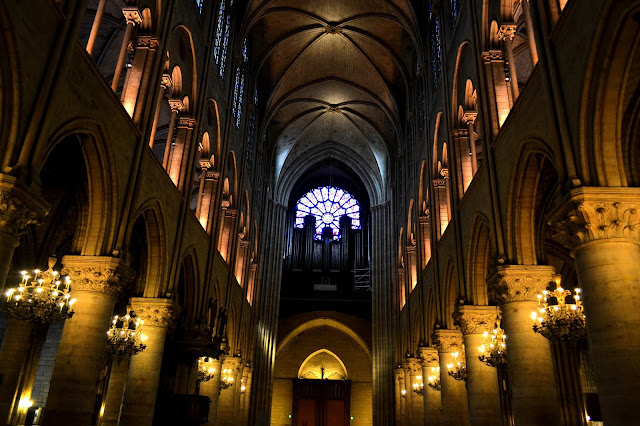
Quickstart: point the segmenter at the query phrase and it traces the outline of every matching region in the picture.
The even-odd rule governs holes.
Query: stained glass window
[[[450,0],[450,11],[452,27],[453,25],[454,27],[457,21],[459,9],[459,4],[458,0]]]
[[[202,9],[204,0],[196,0],[196,2],[199,12],[202,13]]]
[[[254,106],[257,106],[258,104],[259,97],[258,96],[258,90],[257,85],[254,89]]]
[[[320,240],[322,236],[322,230],[326,227],[331,227],[334,241],[341,238],[339,221],[342,216],[346,215],[352,219],[351,229],[360,229],[360,206],[354,197],[349,193],[342,189],[329,186],[315,188],[306,194],[296,203],[296,217],[295,228],[304,228],[304,218],[309,215],[316,217],[316,227],[314,239]]]
[[[250,172],[252,170],[253,156],[253,151],[255,136],[256,115],[254,112],[249,118],[249,124],[248,139],[247,143],[246,158],[247,168]]]
[[[242,49],[242,54],[243,60],[246,64],[248,61],[248,54],[247,43],[247,39],[245,38],[243,42]]]
[[[220,58],[221,54],[223,33],[224,29],[225,17],[225,0],[221,0],[218,15],[216,30],[216,36],[214,46],[214,58],[217,65],[220,66]]]
[[[235,120],[236,127],[239,128],[240,127],[242,112],[242,107],[244,96],[244,78],[245,80],[244,72],[241,68],[237,68],[235,78],[234,88],[233,109],[233,113]]]
[[[440,76],[441,40],[440,23],[439,17],[435,17],[433,24],[432,30],[431,47],[431,54],[432,72],[433,84],[434,88],[437,84]]]
[[[225,69],[227,54],[230,32],[231,18],[227,14],[226,18],[226,22],[224,35],[222,41],[219,66],[219,74],[221,78],[224,74]]]

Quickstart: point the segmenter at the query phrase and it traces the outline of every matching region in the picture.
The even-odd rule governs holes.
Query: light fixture
[[[402,389],[400,392],[402,397],[405,397],[407,392],[405,389]]]
[[[452,363],[447,364],[448,374],[450,376],[456,380],[461,381],[466,381],[466,365],[462,361],[458,361],[459,352],[455,352],[451,354],[452,358]]]
[[[234,380],[233,376],[232,378],[233,370],[231,369],[223,369],[222,374],[222,376],[220,386],[221,390],[224,390],[229,388],[233,386]]]
[[[440,367],[431,367],[431,373],[432,373],[427,379],[427,385],[431,388],[436,391],[441,391],[440,369]]]
[[[413,383],[413,392],[420,396],[423,396],[424,390],[424,384],[422,376],[416,376],[416,380],[420,382]]]
[[[506,336],[500,326],[500,321],[498,320],[495,327],[491,333],[487,331],[484,332],[484,344],[478,347],[480,354],[478,357],[481,362],[491,367],[497,367],[500,365],[506,364]]]
[[[138,317],[134,318],[129,313],[122,317],[114,316],[111,327],[107,332],[108,339],[107,346],[107,350],[110,354],[117,355],[135,355],[147,348],[144,342],[148,337],[142,333],[142,328],[144,321]]]
[[[70,288],[71,281],[68,276],[63,278],[53,267],[56,262],[56,258],[49,258],[49,269],[42,271],[38,269],[33,270],[33,276],[26,271],[22,271],[22,280],[16,288],[10,288],[5,294],[7,298],[4,308],[15,318],[26,321],[38,326],[43,326],[48,324],[60,322],[71,317],[74,313],[73,308],[76,299],[71,299]]]
[[[585,321],[586,317],[583,312],[583,307],[580,294],[581,292],[580,288],[575,288],[574,293],[561,287],[561,278],[559,274],[554,277],[556,289],[551,291],[545,290],[542,294],[538,294],[539,306],[538,312],[532,312],[532,318],[534,322],[533,330],[550,340],[557,341],[575,341],[580,340],[585,337],[586,333]]]
[[[216,370],[214,366],[214,358],[210,357],[203,356],[198,359],[198,371],[196,379],[197,382],[205,382],[211,380],[215,375]]]

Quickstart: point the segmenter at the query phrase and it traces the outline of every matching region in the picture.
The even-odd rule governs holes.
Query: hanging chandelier
[[[427,379],[427,385],[431,388],[436,391],[441,391],[440,369],[440,367],[431,367],[431,373],[432,373]]]
[[[585,321],[586,317],[583,312],[583,307],[580,294],[582,289],[576,287],[573,293],[569,290],[562,288],[560,283],[561,279],[560,275],[556,275],[555,278],[556,289],[551,291],[545,290],[542,294],[538,294],[539,306],[538,312],[532,312],[532,318],[534,322],[533,330],[550,340],[557,341],[575,341],[580,340],[585,337],[586,333]]]
[[[199,382],[205,382],[211,380],[215,375],[216,370],[214,366],[214,358],[205,356],[198,359],[198,371],[196,381]]]
[[[424,390],[424,384],[422,376],[416,376],[416,380],[420,381],[413,384],[413,392],[420,396],[423,396]]]
[[[223,374],[221,380],[220,386],[221,390],[224,390],[229,388],[233,386],[234,380],[232,376],[233,370],[231,369],[223,369],[222,374]]]
[[[129,314],[122,317],[114,316],[111,327],[107,332],[108,339],[107,346],[107,350],[110,354],[119,355],[135,355],[143,351],[147,346],[143,343],[148,337],[142,333],[142,328],[144,321],[138,317],[134,318]]]
[[[447,364],[448,374],[450,376],[456,380],[461,381],[466,381],[466,365],[462,361],[458,361],[459,352],[455,352],[451,354],[452,358],[452,363]]]
[[[56,262],[56,258],[49,258],[49,269],[42,271],[38,269],[33,270],[33,276],[26,271],[22,271],[22,280],[16,288],[10,288],[5,294],[7,298],[4,308],[15,318],[30,322],[35,325],[43,325],[60,322],[72,317],[75,300],[71,298],[70,289],[71,280],[68,276],[63,278],[53,267]]]
[[[498,319],[495,327],[491,333],[487,331],[484,332],[484,344],[478,347],[480,354],[478,357],[481,362],[491,367],[497,367],[500,365],[506,364],[506,336],[503,329],[500,328],[500,323]]]

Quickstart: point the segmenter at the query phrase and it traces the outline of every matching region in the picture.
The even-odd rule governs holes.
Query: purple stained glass
[[[351,229],[360,229],[360,206],[353,196],[347,192],[341,189],[333,187],[320,187],[312,190],[299,199],[296,205],[296,228],[304,228],[304,217],[310,214],[316,217],[316,226],[314,239],[319,240],[322,238],[322,232],[325,227],[331,228],[334,240],[340,239],[340,217],[346,214],[352,219]]]

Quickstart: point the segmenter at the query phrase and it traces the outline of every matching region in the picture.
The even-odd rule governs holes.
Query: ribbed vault
[[[366,165],[367,173],[383,187],[388,175],[388,162],[395,143],[400,137],[411,73],[416,68],[413,62],[417,31],[411,5],[405,0],[259,0],[250,3],[244,29],[252,41],[252,49],[259,61],[256,72],[259,86],[266,101],[265,119],[262,128],[275,169],[275,177],[279,180],[281,172],[325,143],[346,145],[360,157],[358,162]],[[349,158],[339,158],[349,164],[354,162]]]

